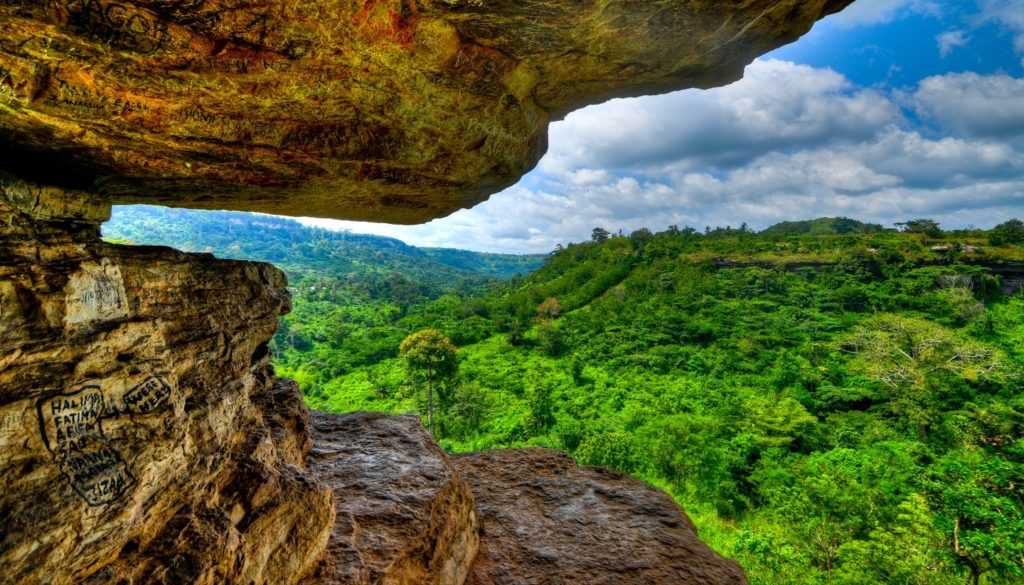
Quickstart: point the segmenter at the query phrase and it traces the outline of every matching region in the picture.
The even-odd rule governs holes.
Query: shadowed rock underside
[[[548,122],[582,106],[611,98],[723,85],[738,78],[752,58],[799,37],[819,18],[842,8],[852,0],[307,0],[288,2],[253,0],[1,0],[0,13],[0,168],[27,180],[100,194],[116,203],[144,203],[407,223],[422,222],[474,204],[513,183],[545,153]]]

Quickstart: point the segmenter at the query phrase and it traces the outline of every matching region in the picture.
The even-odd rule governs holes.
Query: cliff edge
[[[167,248],[110,245],[99,240],[99,223],[110,210],[90,197],[0,177],[0,255],[7,260],[0,268],[0,416],[0,583],[352,583],[482,584],[545,583],[745,583],[741,569],[701,543],[687,517],[667,495],[621,473],[577,466],[567,455],[541,450],[518,450],[447,457],[415,416],[308,413],[296,383],[274,377],[267,345],[289,303],[282,272],[266,264],[219,260],[207,254],[186,254]]]

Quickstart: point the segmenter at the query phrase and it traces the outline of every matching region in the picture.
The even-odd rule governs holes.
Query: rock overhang
[[[546,150],[548,123],[577,108],[611,98],[719,86],[739,78],[750,60],[805,33],[816,20],[849,4],[851,0],[616,0],[388,0],[273,2],[266,0],[72,0],[57,2],[2,0],[0,15],[6,26],[0,36],[0,169],[38,184],[90,192],[114,203],[145,203],[403,223],[423,222],[472,205],[508,186],[533,167]]]

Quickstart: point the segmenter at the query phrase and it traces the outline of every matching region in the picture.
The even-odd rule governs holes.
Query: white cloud
[[[1024,79],[1014,78],[1004,74],[984,76],[972,72],[932,77],[922,80],[913,94],[899,96],[916,109],[918,114],[934,121],[947,129],[967,135],[1009,138],[1024,138]]]
[[[705,166],[734,167],[773,150],[813,146],[835,141],[866,139],[883,126],[900,120],[899,109],[878,92],[855,88],[840,73],[776,60],[758,61],[748,67],[744,79],[727,87],[709,91],[692,90],[645,98],[613,100],[601,105],[574,112],[551,128],[551,148],[541,164],[543,171],[554,174],[567,173],[580,168],[631,170],[671,167],[678,170]]]
[[[946,58],[955,48],[967,46],[970,40],[965,31],[959,30],[952,30],[937,35],[936,40],[941,58]]]
[[[1010,32],[1014,37],[1015,50],[1020,54],[1024,55],[1024,8],[1019,0],[978,0],[981,8],[981,16],[983,21],[994,22]],[[1021,64],[1024,65],[1024,59]]]

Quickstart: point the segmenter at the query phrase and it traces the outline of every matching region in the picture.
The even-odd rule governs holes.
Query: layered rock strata
[[[610,98],[722,85],[738,78],[750,60],[805,33],[818,18],[844,7],[852,0],[353,0],[305,0],[290,2],[263,0],[0,0],[0,169],[36,182],[98,193],[118,203],[133,202],[396,222],[421,222],[473,204],[516,181],[545,152],[547,123],[581,106]]]
[[[0,486],[0,583],[291,583],[312,570],[325,547],[334,518],[332,494],[305,469],[304,458],[308,449],[307,412],[295,383],[274,379],[267,344],[289,302],[283,274],[270,265],[217,260],[208,255],[189,255],[165,248],[112,246],[99,241],[99,225],[110,209],[85,194],[42,188],[0,176]]]

